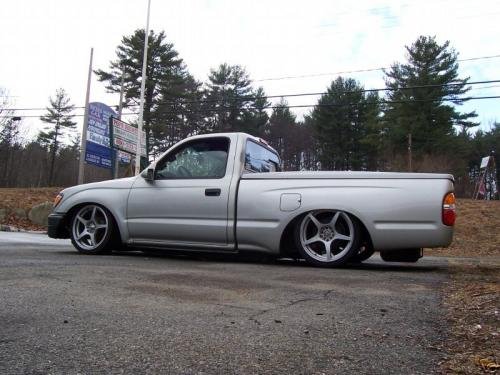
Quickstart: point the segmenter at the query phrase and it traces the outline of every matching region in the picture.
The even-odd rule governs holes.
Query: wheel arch
[[[123,236],[123,231],[117,218],[115,213],[105,205],[99,202],[91,201],[87,201],[85,202],[80,202],[74,205],[68,210],[66,214],[66,218],[65,222],[68,233],[71,233],[71,223],[74,216],[78,210],[87,205],[96,205],[105,209],[110,214],[114,224],[114,228],[119,232],[117,238],[120,238],[122,242],[124,241]]]
[[[310,212],[318,210],[333,210],[346,212],[348,214],[354,219],[359,226],[362,236],[361,240],[368,241],[373,248],[373,243],[371,235],[362,219],[350,210],[347,210],[343,208],[337,208],[329,207],[327,208],[309,208],[293,216],[285,226],[280,236],[279,251],[281,256],[288,256],[293,258],[300,257],[299,251],[293,238],[293,232],[298,221],[299,221]]]

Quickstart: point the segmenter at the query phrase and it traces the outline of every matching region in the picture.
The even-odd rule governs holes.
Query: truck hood
[[[410,173],[388,172],[373,172],[351,171],[296,171],[294,172],[282,172],[260,173],[246,173],[242,175],[242,179],[446,179],[454,181],[453,175],[449,174],[425,173]]]
[[[135,181],[139,176],[134,176],[132,177],[124,178],[104,181],[73,186],[65,189],[61,191],[65,199],[70,196],[74,194],[85,190],[96,189],[106,189],[110,188],[115,189],[130,189]]]

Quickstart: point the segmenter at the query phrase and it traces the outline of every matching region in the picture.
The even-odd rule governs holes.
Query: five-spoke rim
[[[354,225],[349,215],[341,211],[331,211],[321,210],[311,212],[303,218],[300,228],[300,239],[302,246],[307,254],[311,257],[321,262],[330,262],[335,261],[343,257],[352,247],[354,240]]]
[[[76,215],[73,221],[72,232],[74,241],[82,248],[86,250],[94,250],[102,244],[106,236],[109,229],[109,225],[108,218],[104,210],[100,207],[96,205],[90,205],[82,208]]]

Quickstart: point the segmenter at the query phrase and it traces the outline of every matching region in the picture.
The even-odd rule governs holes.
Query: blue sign
[[[116,117],[116,113],[108,106],[102,103],[94,102],[89,104],[89,113],[87,133],[87,140],[101,145],[106,147],[110,147],[110,139],[109,118],[113,116]]]
[[[109,147],[105,147],[91,141],[87,141],[86,144],[85,157],[85,161],[90,164],[100,167],[110,169],[112,168],[112,151]]]
[[[110,147],[110,139],[109,118],[117,115],[110,107],[102,103],[94,102],[89,104],[89,113],[87,129],[87,139],[86,146],[85,161],[90,164],[109,169],[112,169],[112,150]]]

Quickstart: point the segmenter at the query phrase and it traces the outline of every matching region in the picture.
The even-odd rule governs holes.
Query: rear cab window
[[[245,173],[252,173],[275,172],[281,170],[280,165],[280,160],[278,155],[270,149],[250,139],[248,139],[246,143],[245,154]]]

